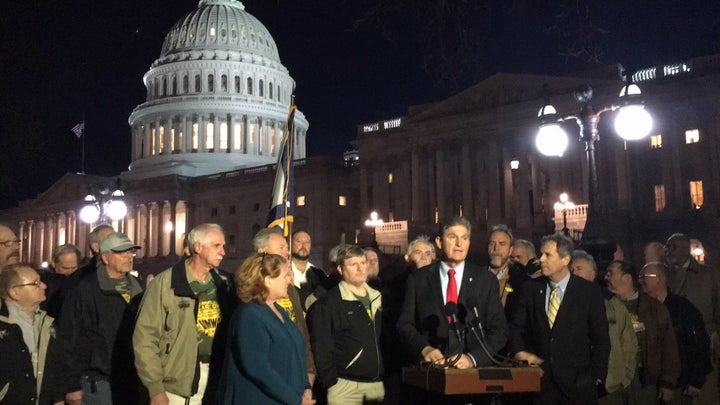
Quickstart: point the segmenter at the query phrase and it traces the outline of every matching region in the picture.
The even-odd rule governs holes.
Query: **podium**
[[[488,367],[465,369],[459,369],[451,368],[447,369],[431,367],[412,366],[403,368],[402,379],[404,383],[432,392],[450,395],[457,394],[471,394],[517,392],[540,392],[540,382],[542,371],[539,367]]]

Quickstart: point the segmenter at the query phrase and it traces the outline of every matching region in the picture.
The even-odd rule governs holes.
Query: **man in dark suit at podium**
[[[516,359],[526,361],[532,366],[541,366],[544,372],[541,381],[541,392],[536,400],[537,404],[597,404],[597,386],[603,382],[606,376],[610,345],[605,307],[602,294],[599,286],[569,273],[569,266],[574,246],[572,240],[559,233],[543,237],[541,244],[541,265],[543,277],[526,282],[523,289],[520,304],[510,321],[510,348]]]
[[[446,302],[454,302],[458,307],[457,319],[461,329],[475,319],[473,308],[477,309],[480,321],[484,330],[488,348],[492,352],[497,352],[505,345],[508,335],[508,328],[498,292],[498,283],[495,277],[485,269],[465,261],[470,244],[471,228],[470,224],[464,217],[455,217],[449,223],[442,227],[442,234],[435,239],[442,259],[411,273],[408,278],[402,310],[397,326],[401,341],[415,359],[436,364],[449,364],[449,356],[458,351],[463,353],[453,367],[461,369],[490,365],[492,362],[485,353],[476,339],[468,337],[465,347],[460,348],[453,328],[445,311]]]

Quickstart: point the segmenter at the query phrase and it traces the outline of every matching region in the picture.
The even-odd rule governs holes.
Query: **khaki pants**
[[[198,391],[196,394],[189,398],[189,402],[186,402],[187,398],[168,392],[166,392],[167,397],[168,395],[170,405],[201,405],[204,394],[207,384],[209,372],[209,364],[205,363],[199,363],[200,369],[200,378],[198,384]]]
[[[364,401],[383,401],[385,394],[384,387],[382,382],[358,382],[339,378],[336,384],[329,388],[327,394],[328,405],[362,405]]]

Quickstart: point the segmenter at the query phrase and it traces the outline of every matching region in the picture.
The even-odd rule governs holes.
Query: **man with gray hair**
[[[715,404],[707,399],[708,393],[703,394],[709,388],[705,388],[706,375],[712,371],[710,348],[710,340],[705,328],[702,315],[688,299],[672,293],[667,286],[667,269],[664,263],[658,262],[648,262],[641,270],[638,276],[641,289],[650,296],[664,304],[670,314],[678,346],[681,370],[674,396],[678,398],[680,403]],[[714,388],[716,384],[709,384],[710,389]]]
[[[638,345],[630,315],[623,302],[611,294],[605,294],[605,308],[609,326],[610,348],[610,353],[608,361],[608,371],[605,381],[604,389],[608,394],[600,399],[600,404],[604,405],[623,404],[626,390],[630,385],[634,377],[637,363]],[[596,262],[592,256],[583,250],[574,250],[571,265],[571,274],[595,283],[598,273]]]
[[[518,264],[512,265],[511,260],[513,236],[510,229],[504,224],[499,224],[491,227],[488,233],[488,246],[487,250],[489,258],[489,263],[488,270],[497,278],[499,286],[499,294],[507,316],[511,314],[515,305],[520,305],[517,301],[522,285],[529,279],[524,267]]]
[[[434,245],[430,241],[428,236],[420,235],[408,244],[407,252],[404,257],[406,262],[410,265],[411,269],[418,269],[430,265],[435,260],[436,256]]]
[[[58,320],[64,299],[69,289],[79,281],[79,275],[77,271],[81,256],[80,250],[75,245],[69,244],[64,244],[58,246],[53,249],[52,258],[52,268],[48,271],[41,272],[41,279],[47,286],[46,295],[47,299],[41,304],[41,308],[54,318]]]
[[[140,385],[132,362],[132,326],[135,318],[137,306],[143,290],[138,280],[131,274],[135,253],[140,247],[132,242],[124,233],[109,233],[99,245],[100,256],[96,272],[85,276],[69,292],[63,304],[61,313],[60,334],[65,345],[67,386],[66,402],[73,405],[84,403],[103,404],[112,403],[135,403],[138,399]]]
[[[56,336],[53,318],[47,315],[45,311],[39,309],[39,305],[45,298],[45,286],[37,272],[28,263],[14,263],[0,269],[0,354],[3,364],[0,368],[0,403],[13,404],[64,404],[64,393],[61,383],[62,379],[59,374],[62,363],[62,351]]]
[[[19,260],[19,249],[21,241],[16,236],[12,229],[6,225],[0,224],[0,268],[1,268],[8,264],[17,263]]]
[[[465,346],[460,348],[460,340],[456,334],[444,309],[448,303],[454,303],[449,307],[462,308],[456,312],[460,324],[465,324],[472,319],[473,308],[478,310],[485,334],[489,351],[497,353],[505,345],[508,333],[507,324],[498,292],[497,279],[487,270],[466,261],[470,244],[471,226],[468,220],[463,217],[456,217],[441,227],[441,233],[436,239],[436,245],[442,254],[442,259],[411,273],[408,278],[402,309],[397,326],[400,337],[412,356],[418,360],[464,369],[493,364],[477,339],[468,338]],[[458,353],[457,361],[453,361]]]
[[[100,249],[100,244],[108,234],[115,232],[114,228],[108,224],[100,224],[93,229],[88,235],[87,238],[88,248],[90,249],[92,257],[90,258],[89,262],[77,270],[79,278],[83,278],[85,275],[95,273],[98,265]]]
[[[542,276],[539,262],[536,258],[536,249],[532,242],[522,239],[516,239],[513,241],[510,260],[511,265],[515,264],[524,268],[526,273],[530,278],[534,279]]]
[[[214,403],[226,345],[227,327],[237,302],[232,276],[218,269],[225,255],[225,239],[223,229],[217,224],[206,223],[193,228],[187,235],[190,257],[157,275],[149,285],[141,304],[133,337],[135,363],[140,379],[148,390],[153,405]]]

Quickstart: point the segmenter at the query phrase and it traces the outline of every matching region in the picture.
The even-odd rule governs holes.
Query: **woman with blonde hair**
[[[304,342],[301,334],[286,312],[275,302],[279,299],[285,297],[290,283],[287,260],[278,255],[258,253],[247,258],[235,275],[238,296],[242,302],[237,309],[230,324],[229,345],[223,368],[219,392],[220,404],[276,404],[309,405],[314,404],[306,371]]]

